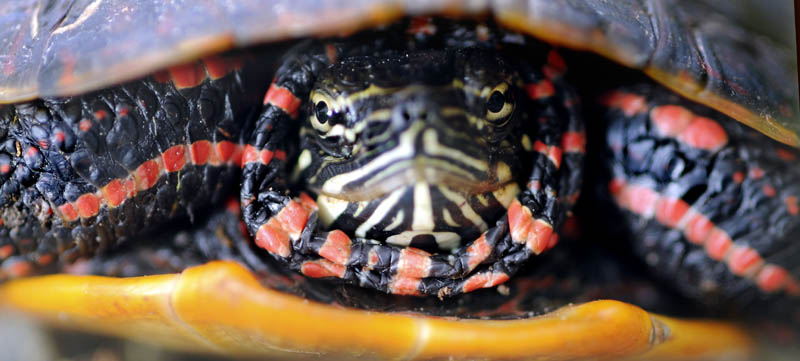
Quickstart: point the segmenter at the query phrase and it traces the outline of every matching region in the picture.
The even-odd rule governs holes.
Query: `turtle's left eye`
[[[503,83],[491,90],[487,99],[486,108],[487,109],[486,118],[491,122],[497,124],[503,123],[512,113],[514,109],[513,97],[512,97],[507,84]]]

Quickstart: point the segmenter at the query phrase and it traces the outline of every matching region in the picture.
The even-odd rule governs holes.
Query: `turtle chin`
[[[371,239],[399,246],[410,246],[432,251],[451,251],[475,239],[502,217],[511,202],[519,192],[518,183],[511,181],[500,184],[465,184],[465,180],[430,170],[422,173],[410,172],[422,176],[414,177],[398,174],[389,182],[381,183],[384,188],[371,190],[374,197],[366,199],[360,196],[356,199],[322,194],[317,198],[320,220],[329,229],[341,229],[352,236]]]

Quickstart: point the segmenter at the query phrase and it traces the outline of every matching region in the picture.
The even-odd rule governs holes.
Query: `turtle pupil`
[[[488,101],[487,107],[490,112],[495,113],[501,111],[505,103],[505,98],[503,94],[499,91],[494,91],[491,95]]]
[[[318,122],[321,124],[323,124],[327,123],[328,119],[328,109],[327,104],[323,101],[319,101],[315,106],[316,117]]]

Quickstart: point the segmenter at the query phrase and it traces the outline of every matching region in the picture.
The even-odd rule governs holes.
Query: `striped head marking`
[[[357,236],[384,239],[391,243],[406,245],[423,241],[440,248],[454,248],[478,235],[501,216],[518,191],[516,179],[521,169],[518,152],[521,148],[521,118],[516,99],[523,99],[517,73],[494,51],[480,47],[445,50],[427,50],[344,57],[320,72],[308,99],[301,135],[304,151],[300,157],[299,166],[308,189],[317,193],[322,222],[352,232]]]

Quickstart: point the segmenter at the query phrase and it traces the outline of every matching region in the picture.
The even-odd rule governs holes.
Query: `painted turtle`
[[[506,2],[487,7],[457,2],[333,4],[298,1],[266,7],[251,3],[190,8],[158,3],[131,4],[96,0],[63,4],[34,2],[5,3],[2,69],[0,120],[3,124],[0,253],[3,277],[14,278],[49,270],[127,275],[163,272],[214,259],[234,259],[252,268],[254,275],[231,263],[214,262],[171,275],[118,279],[58,275],[12,282],[3,287],[3,299],[19,307],[117,333],[170,334],[161,342],[242,353],[279,349],[385,356],[616,356],[642,353],[746,352],[750,343],[740,331],[726,324],[677,320],[648,314],[628,304],[600,301],[525,319],[560,305],[548,292],[560,292],[564,303],[619,296],[653,310],[647,300],[692,298],[706,305],[733,307],[791,319],[797,312],[796,236],[799,188],[792,165],[798,144],[797,85],[785,80],[797,67],[783,49],[692,2]],[[261,289],[259,282],[312,299],[382,311],[402,310],[457,317],[524,317],[515,321],[459,321],[338,309]],[[576,210],[597,238],[569,237],[558,232],[573,211],[583,181],[590,200]],[[640,264],[585,247],[607,238],[632,238],[627,251],[645,260]],[[647,267],[657,277],[674,281],[665,290],[636,283],[636,274]],[[308,325],[336,319],[356,325],[352,332]],[[183,219],[204,227],[160,236],[152,230],[181,229]],[[240,203],[225,202],[235,183],[241,183]],[[296,44],[267,42],[313,35],[320,37]],[[574,50],[590,50],[638,72]],[[312,278],[344,280],[333,284],[300,277],[286,268]],[[390,296],[366,288],[397,295],[435,295],[427,298]],[[583,238],[570,243],[554,247],[560,238]],[[572,350],[564,345],[581,341],[584,347]],[[434,14],[460,18],[411,17]],[[602,330],[615,336],[589,337]],[[642,72],[670,90],[644,79]]]

